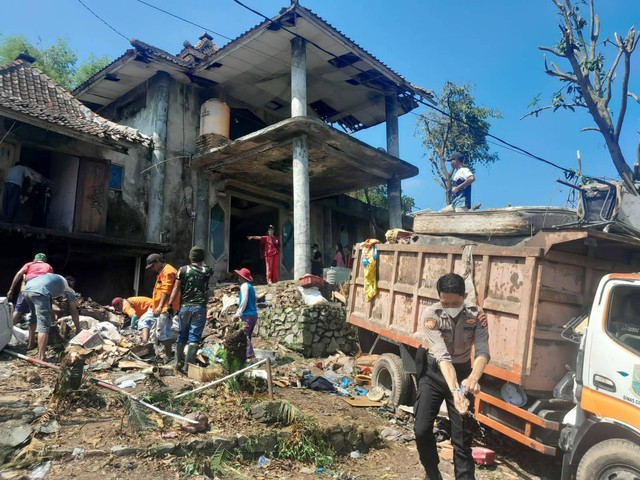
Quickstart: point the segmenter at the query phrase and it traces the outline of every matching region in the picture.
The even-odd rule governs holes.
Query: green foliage
[[[500,160],[498,154],[490,152],[487,137],[491,126],[490,119],[501,118],[500,111],[477,105],[472,94],[473,86],[469,84],[457,85],[451,82],[446,82],[438,98],[437,107],[442,113],[435,110],[430,110],[420,115],[418,122],[418,134],[422,136],[423,143],[428,152],[428,158],[435,181],[445,190],[447,203],[450,203],[451,176],[452,174],[446,161],[451,153],[460,152],[465,156],[466,164],[472,171],[477,164],[488,165]]]
[[[361,201],[366,203],[368,195],[371,206],[383,208],[388,208],[388,204],[387,185],[380,185],[372,188],[358,190],[350,193],[348,195]],[[415,200],[413,197],[402,195],[401,202],[402,213],[406,215],[410,213],[415,207]]]
[[[187,477],[196,476],[206,476],[206,478],[231,478],[242,479],[246,478],[234,469],[231,465],[231,454],[225,450],[220,448],[215,451],[213,455],[209,457],[201,454],[190,454],[182,460],[181,474]]]
[[[332,465],[335,455],[335,451],[332,446],[327,440],[326,433],[320,430],[312,418],[305,416],[298,412],[296,413],[292,419],[291,429],[286,433],[279,435],[276,447],[275,456],[279,458],[299,461],[301,462],[314,464],[321,467],[326,467]]]
[[[25,52],[35,58],[35,65],[57,83],[68,90],[72,90],[110,63],[107,57],[96,57],[93,53],[84,61],[78,62],[78,56],[71,48],[66,39],[59,38],[51,45],[44,47],[40,38],[33,44],[23,35],[0,36],[0,63],[4,64],[13,61],[21,53]]]

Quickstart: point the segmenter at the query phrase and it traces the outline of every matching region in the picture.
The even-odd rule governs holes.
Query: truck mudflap
[[[559,434],[561,427],[559,422],[548,420],[528,411],[510,404],[503,400],[483,392],[479,392],[475,397],[475,417],[481,423],[545,455],[555,455],[557,451],[557,445],[549,445],[534,437],[539,436],[545,436],[544,433],[552,432],[554,437]]]

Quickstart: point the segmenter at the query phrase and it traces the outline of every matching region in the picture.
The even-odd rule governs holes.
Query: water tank
[[[226,138],[229,138],[230,123],[230,108],[226,103],[219,99],[216,98],[205,101],[200,110],[200,135],[213,134],[220,135]]]

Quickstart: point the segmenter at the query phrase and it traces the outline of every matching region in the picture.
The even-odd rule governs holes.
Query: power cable
[[[103,23],[109,28],[128,42],[131,40],[128,38],[102,18],[90,8],[81,0],[78,0],[79,3],[93,15]]]

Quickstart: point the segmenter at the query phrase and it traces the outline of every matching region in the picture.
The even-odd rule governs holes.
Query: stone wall
[[[278,338],[280,344],[307,357],[319,358],[334,354],[338,349],[347,354],[355,352],[357,341],[357,335],[356,328],[346,322],[346,311],[344,307],[333,305],[299,306],[292,306],[280,308],[272,308],[260,311],[259,316],[259,321],[256,328],[256,334],[264,338]]]

